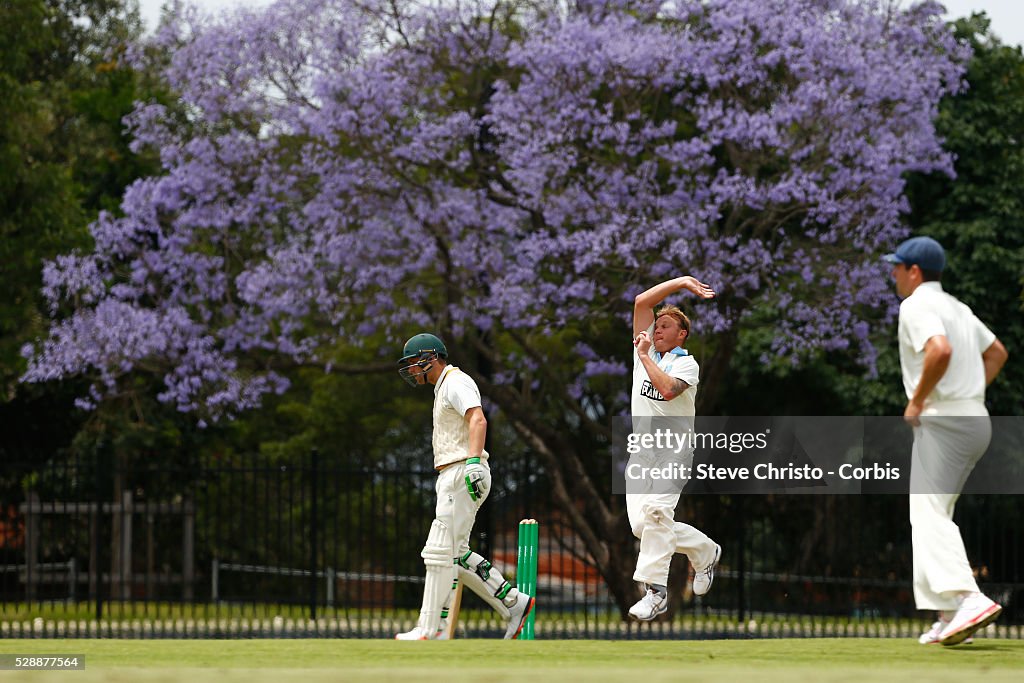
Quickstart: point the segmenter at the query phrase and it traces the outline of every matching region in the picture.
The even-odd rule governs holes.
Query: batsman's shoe
[[[510,616],[504,637],[504,639],[517,639],[519,636],[528,617],[535,605],[536,598],[517,590],[517,600],[515,604],[509,608]]]
[[[721,554],[721,546],[716,543],[714,559],[709,565],[700,570],[695,570],[695,574],[692,585],[693,593],[698,596],[702,596],[708,593],[713,583],[715,570],[719,562]]]
[[[980,592],[965,597],[961,602],[960,606],[950,621],[942,630],[939,637],[939,642],[945,646],[955,645],[963,642],[975,632],[996,620],[1002,611],[1002,607]]]
[[[431,639],[430,635],[423,629],[418,626],[407,632],[396,634],[395,639],[398,640],[427,640]]]
[[[630,608],[629,613],[630,617],[639,621],[650,621],[667,611],[668,607],[668,599],[667,595],[662,595],[649,588],[644,596],[635,604]]]
[[[448,640],[447,625],[447,619],[443,618],[439,621],[439,625],[434,637],[435,640]]]

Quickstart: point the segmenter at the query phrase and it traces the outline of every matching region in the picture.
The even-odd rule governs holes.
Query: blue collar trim
[[[688,351],[678,346],[666,353],[680,356],[685,356],[689,355]],[[658,352],[655,352],[656,358],[655,363],[662,361],[663,355]]]

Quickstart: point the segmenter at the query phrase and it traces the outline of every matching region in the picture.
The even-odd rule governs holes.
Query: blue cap
[[[886,262],[897,264],[903,264],[907,266],[917,265],[923,270],[940,272],[944,269],[946,261],[943,247],[935,240],[929,237],[920,236],[908,239],[899,245],[895,252],[882,257]]]

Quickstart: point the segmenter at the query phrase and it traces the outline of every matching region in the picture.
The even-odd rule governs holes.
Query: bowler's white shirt
[[[669,352],[659,356],[652,347],[649,354],[655,361],[658,367],[671,377],[682,380],[690,386],[681,394],[671,400],[666,400],[654,386],[650,379],[647,371],[640,359],[635,347],[633,351],[633,374],[631,400],[631,412],[633,417],[663,417],[694,416],[696,389],[699,379],[699,367],[695,359],[687,353],[681,355]],[[648,328],[648,334],[653,335],[654,324]]]
[[[959,400],[984,400],[985,388],[985,374],[982,354],[997,338],[973,313],[969,307],[944,291],[939,282],[924,282],[900,304],[899,321],[899,352],[904,386],[908,399],[913,398],[924,367],[925,345],[930,338],[941,335],[946,337],[952,349],[952,354],[948,368],[925,403]]]
[[[469,457],[469,426],[465,416],[468,410],[482,405],[480,393],[475,381],[468,375],[455,366],[446,366],[434,387],[433,426],[432,442],[435,468],[464,460]],[[480,456],[483,461],[487,461],[488,454],[485,449]]]

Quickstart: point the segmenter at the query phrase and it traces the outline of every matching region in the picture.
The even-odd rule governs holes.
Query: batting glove
[[[488,483],[486,479],[484,467],[480,464],[480,457],[474,457],[467,459],[465,467],[465,482],[470,496],[474,502],[485,497],[488,490]]]

